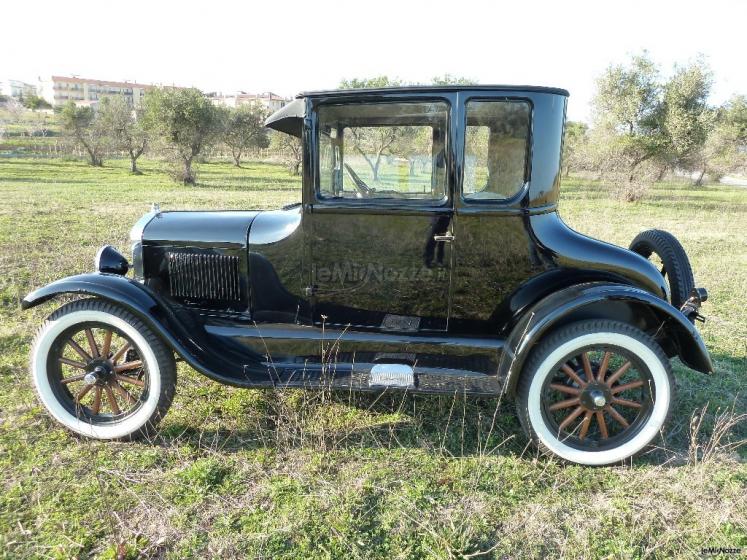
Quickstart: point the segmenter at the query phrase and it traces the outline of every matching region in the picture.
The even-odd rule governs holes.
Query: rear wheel
[[[37,335],[32,349],[31,374],[42,404],[55,419],[67,428],[79,434],[98,439],[131,439],[149,433],[168,410],[174,395],[176,375],[173,354],[151,330],[132,314],[117,306],[100,300],[88,299],[66,304],[49,316]]]
[[[679,241],[671,234],[665,231],[653,229],[642,232],[636,236],[630,245],[630,250],[634,251],[655,264],[669,284],[671,296],[671,304],[675,307],[680,308],[688,298],[694,286],[694,279],[692,269],[686,253]]]
[[[668,417],[674,384],[668,359],[655,341],[643,332],[627,324],[609,320],[592,320],[573,324],[562,328],[541,342],[529,358],[519,383],[517,397],[518,415],[524,429],[532,441],[542,449],[566,460],[585,465],[604,465],[617,463],[633,456],[645,448],[663,428]]]

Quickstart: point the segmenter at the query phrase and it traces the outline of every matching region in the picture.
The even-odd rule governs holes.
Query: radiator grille
[[[180,252],[168,252],[168,266],[170,290],[172,296],[177,297],[210,300],[240,301],[240,293],[239,256],[208,254],[200,254]]]

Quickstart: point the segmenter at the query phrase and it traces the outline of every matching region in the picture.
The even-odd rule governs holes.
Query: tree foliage
[[[235,108],[223,109],[223,142],[229,147],[236,166],[240,168],[241,158],[250,148],[265,148],[269,146],[268,132],[263,123],[268,115],[268,111],[260,105],[245,105]]]
[[[42,97],[35,95],[31,95],[23,98],[22,101],[23,106],[34,111],[41,109],[52,109],[52,105]]]
[[[586,144],[584,156],[591,166],[606,175],[627,200],[637,200],[645,191],[646,185],[671,169],[691,169],[702,153],[712,127],[713,113],[707,103],[712,83],[712,73],[702,57],[685,66],[675,67],[673,75],[667,79],[662,79],[659,68],[645,53],[633,56],[628,65],[611,65],[597,81],[597,91],[593,101],[594,127]]]
[[[696,170],[695,185],[701,185],[705,176],[713,180],[717,180],[729,173],[738,172],[747,172],[747,95],[735,96],[721,107],[713,111],[712,125],[705,143],[693,156],[692,161],[693,166]]]
[[[474,85],[479,84],[477,80],[471,78],[460,76],[455,76],[446,72],[445,74],[433,77],[431,80],[432,85],[438,86],[457,85]]]
[[[663,86],[661,113],[663,117],[662,135],[665,140],[661,157],[671,164],[688,170],[692,169],[694,162],[706,142],[714,121],[714,112],[708,107],[707,102],[712,83],[712,74],[705,62],[701,60],[676,69],[674,74]]]
[[[582,169],[586,166],[585,156],[587,152],[588,132],[588,125],[582,122],[574,121],[567,121],[565,127],[563,149],[563,160],[564,174],[567,177],[572,169]]]
[[[63,107],[59,115],[61,127],[68,134],[88,153],[89,161],[92,166],[103,166],[103,157],[108,139],[106,127],[97,116],[93,108],[86,106],[79,107],[72,101],[68,101]]]
[[[365,78],[342,79],[339,85],[339,89],[358,89],[371,88],[394,87],[404,85],[402,81],[398,79],[392,79],[385,75],[375,76],[377,77]]]
[[[157,88],[147,93],[144,102],[143,124],[146,130],[155,138],[159,140],[180,166],[176,177],[185,184],[195,184],[196,180],[192,165],[195,159],[218,138],[221,127],[220,112],[202,92],[196,89]]]
[[[130,158],[131,172],[136,174],[140,173],[137,167],[137,160],[146,150],[149,138],[142,125],[142,110],[134,110],[122,95],[104,97],[99,104],[98,112],[102,123],[111,136],[113,146],[117,149],[126,152]]]

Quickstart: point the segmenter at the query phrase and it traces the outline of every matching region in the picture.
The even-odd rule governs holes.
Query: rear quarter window
[[[527,179],[527,161],[529,149],[531,106],[528,102],[515,100],[475,100],[466,103],[465,156],[462,194],[465,201],[492,201],[512,198],[522,189]]]

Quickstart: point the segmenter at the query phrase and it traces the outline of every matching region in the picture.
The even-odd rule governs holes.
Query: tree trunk
[[[381,156],[379,152],[375,165],[364,151],[357,145],[355,147],[358,152],[363,156],[365,160],[368,164],[371,169],[373,176],[373,180],[376,181],[378,180],[378,169]]]
[[[130,150],[131,168],[131,173],[134,174],[138,174],[140,173],[137,167],[137,156],[131,151]]]
[[[195,179],[192,170],[192,158],[184,158],[183,176],[182,179],[184,185],[195,185]]]
[[[412,177],[415,175],[415,168],[416,160],[413,158],[411,158],[409,164],[409,176]]]
[[[299,175],[299,170],[301,163],[300,161],[295,161],[293,165],[293,175]]]
[[[241,150],[238,150],[232,149],[232,156],[234,160],[234,165],[237,167],[241,167],[240,162],[241,164],[241,157],[242,153]]]
[[[381,161],[381,153],[379,153],[376,159],[374,164],[372,165],[373,179],[374,183],[379,181],[379,169]]]
[[[95,151],[94,151],[88,146],[84,144],[84,146],[89,156],[90,165],[96,167],[103,167],[103,161],[101,157],[97,155]]]
[[[697,179],[695,180],[694,185],[699,187],[703,185],[703,181],[706,171],[706,166],[704,165]]]

